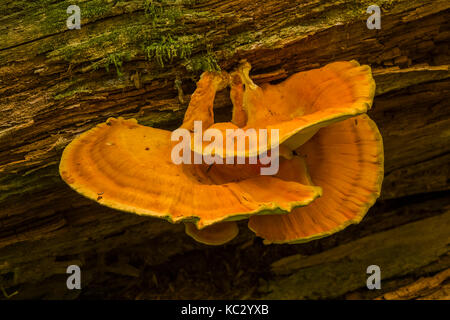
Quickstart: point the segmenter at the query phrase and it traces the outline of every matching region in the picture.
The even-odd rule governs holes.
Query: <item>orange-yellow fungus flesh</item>
[[[296,207],[307,205],[320,195],[321,188],[285,181],[275,176],[262,176],[256,173],[257,166],[251,165],[241,173],[235,171],[233,181],[225,174],[223,179],[218,176],[211,177],[206,165],[174,164],[171,158],[172,145],[171,132],[140,125],[134,120],[119,119],[111,119],[84,133],[70,143],[64,151],[60,165],[60,175],[74,189],[81,194],[102,204],[120,210],[167,219],[172,222],[192,221],[200,228],[225,220],[243,219],[251,215],[269,211],[281,213],[289,212]],[[220,165],[216,163],[212,175]],[[248,175],[247,170],[253,172]]]
[[[269,243],[295,243],[304,242],[323,237],[334,233],[353,223],[359,223],[368,210],[374,203],[380,194],[384,169],[384,160],[382,138],[374,122],[366,115],[361,115],[321,129],[311,140],[297,150],[298,154],[304,158],[312,183],[323,188],[322,197],[305,207],[296,209],[291,213],[278,216],[274,215],[254,216],[249,218],[249,228]]]

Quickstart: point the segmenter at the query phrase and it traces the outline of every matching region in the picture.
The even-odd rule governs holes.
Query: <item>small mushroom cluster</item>
[[[184,222],[187,235],[200,242],[212,245],[221,245],[233,239],[238,233],[237,220],[249,219],[248,227],[267,243],[301,243],[329,235],[360,221],[379,196],[383,177],[383,148],[382,139],[376,125],[366,114],[373,101],[375,86],[369,66],[360,66],[356,61],[331,63],[321,68],[294,74],[279,84],[258,86],[249,78],[250,64],[244,60],[233,73],[203,73],[192,96],[181,127],[193,132],[195,121],[201,121],[203,129],[214,128],[224,132],[230,128],[279,130],[279,172],[270,176],[261,175],[259,170],[264,164],[175,164],[171,158],[173,144],[170,131],[139,125],[135,119],[112,118],[75,138],[64,150],[60,164],[60,176],[77,192],[103,205],[119,210],[165,219],[173,223]],[[216,92],[229,86],[233,110],[231,123],[214,123],[213,105]],[[235,156],[248,157],[274,148],[273,141],[258,150],[250,146]]]

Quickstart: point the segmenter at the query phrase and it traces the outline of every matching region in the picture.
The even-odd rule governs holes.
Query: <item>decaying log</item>
[[[450,299],[450,284],[440,285],[450,277],[450,269],[447,269],[441,272],[440,272],[434,276],[422,278],[415,282],[409,285],[402,287],[395,291],[386,293],[382,296],[376,299],[393,300],[405,300],[409,299],[418,298],[422,300],[432,300],[436,297],[438,298],[442,298],[446,300]]]
[[[5,0],[0,3],[0,285],[5,296],[17,292],[9,298],[119,298],[142,299],[169,298],[401,298],[448,298],[448,285],[441,277],[450,266],[449,251],[450,78],[449,74],[450,4],[447,0],[401,0],[377,1],[382,10],[381,30],[369,30],[366,25],[368,1],[338,0],[334,1],[224,0],[158,1],[66,1],[48,0],[37,2]],[[71,190],[58,176],[58,165],[62,150],[78,134],[113,116],[134,117],[142,124],[171,129],[179,125],[200,72],[218,67],[231,71],[243,57],[253,64],[252,75],[258,84],[283,80],[293,73],[322,66],[332,61],[353,59],[371,65],[377,88],[374,105],[369,114],[377,123],[384,139],[385,155],[385,178],[381,197],[362,222],[330,237],[301,245],[264,245],[241,223],[239,237],[223,247],[209,247],[196,243],[184,234],[183,226],[112,210],[89,201]],[[72,264],[80,265],[83,273],[83,290],[66,289],[66,267]],[[382,290],[369,291],[366,287],[366,267],[372,264],[380,265],[383,281]],[[215,111],[217,120],[229,120],[231,103],[225,90],[216,97]],[[80,30],[68,30],[66,8],[79,2],[82,18]],[[435,275],[432,294],[408,294],[413,286],[428,287],[417,279]],[[173,57],[156,55],[154,47],[175,46]]]

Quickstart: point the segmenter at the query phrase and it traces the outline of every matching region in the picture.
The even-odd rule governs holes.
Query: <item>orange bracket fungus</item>
[[[250,64],[244,61],[233,73],[203,73],[192,96],[181,127],[173,132],[139,125],[135,119],[112,118],[75,138],[64,150],[60,164],[60,176],[75,190],[88,198],[115,209],[165,219],[172,223],[183,222],[187,234],[197,241],[212,245],[221,245],[233,239],[238,233],[237,220],[249,219],[249,228],[269,243],[295,243],[307,241],[335,233],[352,223],[358,223],[379,195],[383,176],[383,150],[382,139],[374,122],[365,114],[372,104],[375,88],[370,69],[355,62],[335,62],[321,68],[295,74],[279,84],[259,87],[249,78]],[[216,92],[230,85],[230,95],[233,106],[232,120],[228,123],[214,123],[213,105]],[[275,137],[257,135],[253,144],[248,131],[258,132],[276,131]],[[273,165],[276,159],[276,171],[264,176],[263,170]],[[233,143],[241,139],[242,145]],[[182,161],[193,157],[195,161]]]
[[[216,165],[212,168],[205,164],[194,165],[175,164],[171,156],[174,143],[170,140],[172,132],[139,125],[136,120],[115,119],[111,118],[73,140],[64,150],[60,164],[60,176],[75,190],[85,196],[111,208],[166,219],[171,222],[192,222],[199,229],[224,221],[244,219],[254,214],[269,213],[287,213],[298,207],[306,205],[321,195],[321,187],[305,185],[295,181],[286,181],[276,176],[261,176],[257,169],[264,165]],[[200,119],[206,124],[213,119],[212,108],[215,92],[220,86],[223,75],[206,72],[201,78],[197,89],[193,95],[182,127],[190,127],[191,119]],[[216,238],[215,243],[224,241]],[[231,240],[226,232],[226,240]]]
[[[275,128],[278,132],[278,139],[268,139],[266,143],[259,141],[252,146],[239,150],[235,147],[232,151],[223,143],[224,148],[221,154],[228,156],[232,155],[244,157],[254,156],[280,145],[282,155],[287,149],[294,150],[308,140],[321,128],[336,122],[365,113],[371,107],[375,91],[375,85],[369,66],[360,66],[356,61],[331,63],[322,68],[294,74],[284,81],[276,85],[266,84],[261,87],[257,86],[251,79],[249,75],[251,67],[248,62],[243,61],[236,71],[231,74],[231,98],[234,105],[232,123],[217,123],[209,128],[224,131],[228,129],[241,128],[237,135],[237,139],[242,138],[250,130],[255,129],[260,131],[264,129],[269,133]],[[208,143],[200,140],[204,147],[193,144],[193,150],[204,150]],[[224,137],[230,136],[223,132]]]
[[[359,223],[367,211],[374,203],[380,194],[382,181],[384,173],[383,166],[383,148],[381,136],[374,122],[366,115],[361,115],[320,129],[318,133],[302,146],[295,151],[305,162],[305,175],[309,179],[301,183],[320,185],[323,189],[323,196],[306,207],[294,209],[291,213],[284,215],[273,215],[250,217],[249,228],[268,242],[278,243],[295,242],[304,242],[326,236],[338,231],[353,223]]]

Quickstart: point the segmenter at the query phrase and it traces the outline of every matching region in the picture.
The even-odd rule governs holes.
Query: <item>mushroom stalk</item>
[[[229,84],[229,74],[223,71],[224,72],[204,72],[197,84],[197,88],[191,97],[189,105],[186,111],[183,123],[180,128],[183,128],[193,132],[194,128],[194,121],[202,121],[203,130],[209,128],[214,122],[213,106],[216,92],[221,90]]]

